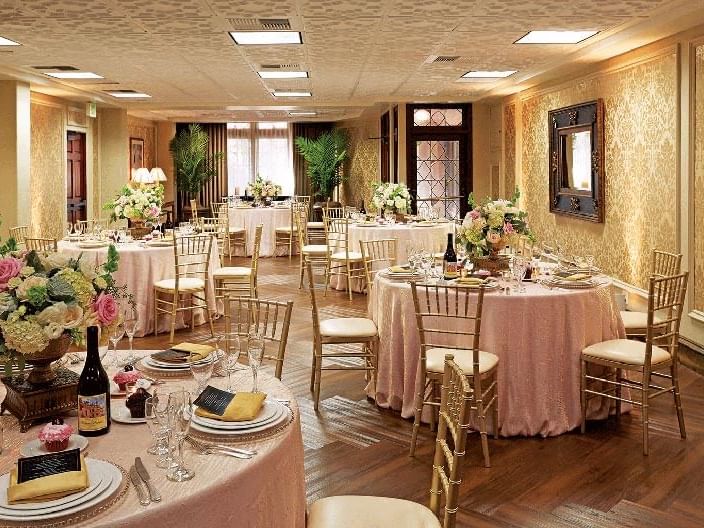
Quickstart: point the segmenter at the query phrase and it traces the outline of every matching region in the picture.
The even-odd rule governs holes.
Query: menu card
[[[40,478],[56,474],[75,471],[81,471],[80,448],[66,451],[18,459],[18,484]]]
[[[200,408],[205,410],[210,413],[218,416],[222,416],[235,395],[229,392],[209,386],[208,385],[193,403]]]

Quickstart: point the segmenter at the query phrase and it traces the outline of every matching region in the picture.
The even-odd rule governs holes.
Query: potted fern
[[[214,177],[217,173],[217,162],[223,158],[223,152],[216,152],[212,156],[208,156],[208,147],[209,137],[199,124],[190,124],[187,129],[183,130],[170,141],[169,148],[173,158],[177,189],[186,193],[190,199],[197,199],[204,184]]]
[[[300,153],[306,161],[306,171],[311,183],[312,192],[319,198],[325,201],[322,206],[330,204],[334,190],[343,180],[342,166],[347,156],[347,137],[344,131],[337,129],[330,132],[325,132],[315,139],[311,139],[303,137],[296,137],[295,143]],[[321,203],[316,203],[314,207],[321,207]]]

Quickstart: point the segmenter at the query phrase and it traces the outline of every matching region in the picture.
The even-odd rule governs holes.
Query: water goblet
[[[175,392],[171,392],[168,397],[168,403],[169,423],[171,430],[171,437],[176,448],[176,457],[172,466],[167,473],[167,478],[172,481],[181,482],[189,480],[193,478],[195,474],[193,470],[186,468],[184,464],[184,441],[189,432],[193,412],[192,399],[190,393],[184,390]]]
[[[137,330],[139,322],[138,319],[138,315],[135,309],[127,309],[125,313],[123,321],[124,331],[128,338],[129,346],[129,354],[125,361],[128,363],[133,363],[137,359],[133,351],[133,340]]]
[[[168,427],[168,397],[159,397],[155,391],[153,396],[145,400],[145,416],[149,430],[156,442],[146,450],[157,457],[156,466],[160,468],[168,468],[170,463],[167,456],[171,454],[168,445],[169,428]]]
[[[212,377],[213,369],[218,357],[217,346],[216,351],[210,354],[205,358],[194,361],[192,357],[189,360],[189,365],[191,373],[197,385],[197,390],[196,395],[199,395],[206,387],[211,377]]]
[[[117,361],[117,345],[124,335],[125,330],[124,329],[123,323],[118,321],[110,330],[109,336],[109,340],[113,347],[115,361]],[[105,365],[111,364],[111,361],[106,357]]]
[[[265,345],[263,337],[257,328],[254,325],[250,330],[247,341],[247,352],[250,368],[252,369],[253,379],[253,383],[252,392],[258,392],[257,387],[258,370],[261,364],[263,357]]]
[[[245,336],[241,336],[236,333],[227,333],[219,337],[216,348],[225,352],[225,366],[228,380],[227,383],[227,391],[232,393],[234,390],[232,383],[232,373],[238,369],[238,362],[241,354],[243,341],[245,340]]]

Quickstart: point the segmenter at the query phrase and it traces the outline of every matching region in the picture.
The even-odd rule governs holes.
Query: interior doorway
[[[67,221],[74,224],[80,220],[87,220],[87,196],[86,173],[86,134],[78,132],[67,131],[67,162],[66,185],[67,209]]]

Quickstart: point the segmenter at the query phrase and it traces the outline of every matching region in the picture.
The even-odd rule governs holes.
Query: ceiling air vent
[[[268,19],[260,18],[259,22],[262,28],[266,30],[291,30],[291,25],[289,19],[282,19],[266,18]]]
[[[63,66],[59,65],[61,66],[33,66],[34,69],[43,70],[47,70],[68,71],[78,71],[78,68],[71,66],[67,66],[65,65]]]
[[[228,20],[233,30],[245,31],[266,30],[272,31],[279,30],[291,30],[291,24],[289,20],[284,18],[229,18]]]
[[[262,70],[277,70],[296,69],[300,68],[300,65],[296,63],[287,63],[283,64],[260,64]]]
[[[433,56],[429,57],[429,59],[433,59],[428,61],[430,63],[446,63],[453,62],[459,59],[461,57],[457,56],[452,56],[448,55],[442,56],[443,55],[439,56]]]

